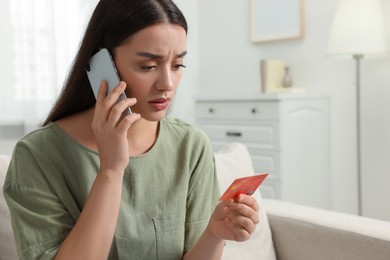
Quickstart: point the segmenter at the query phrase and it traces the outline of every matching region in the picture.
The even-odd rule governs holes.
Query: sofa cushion
[[[4,198],[2,189],[9,163],[11,157],[3,155],[0,155],[0,185],[1,189],[0,198],[0,253],[1,251],[0,259],[9,260],[18,259],[15,243],[13,238],[13,234],[10,217],[10,214]]]
[[[308,259],[323,260],[333,259],[352,260],[366,260],[370,259],[381,260],[390,260],[390,222],[377,220],[369,218],[306,206],[284,201],[265,199],[263,202],[267,210],[268,215],[278,257],[278,260],[304,260]]]
[[[222,259],[226,260],[233,259],[235,260],[240,259],[252,260],[257,259],[272,260],[276,259],[272,236],[266,212],[262,204],[260,191],[258,190],[253,194],[260,206],[259,216],[260,218],[260,222],[257,226],[256,230],[252,235],[250,239],[244,242],[226,241],[226,245],[224,251]],[[245,145],[240,143],[232,143],[223,147],[214,154],[216,166],[221,192],[223,192],[227,189],[234,179],[251,175],[254,175],[254,171],[249,153]]]

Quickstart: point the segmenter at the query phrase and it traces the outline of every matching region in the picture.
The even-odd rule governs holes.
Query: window
[[[44,0],[9,0],[11,35],[12,68],[13,98],[19,101],[46,101],[55,99],[59,92],[65,79],[68,70],[75,55],[87,21],[97,1],[73,0],[62,1]]]
[[[52,1],[48,0],[37,0],[33,1],[19,0],[12,0],[10,3],[10,9],[12,49],[12,58],[13,56],[12,67],[15,98],[18,100],[45,100],[53,98],[55,92],[53,86],[56,86],[55,67],[54,60],[52,56],[55,47],[54,45],[53,28]]]

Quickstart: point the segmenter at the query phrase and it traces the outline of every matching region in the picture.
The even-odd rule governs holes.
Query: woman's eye
[[[187,67],[183,64],[176,64],[171,67],[175,70],[179,70],[181,68],[185,68]]]
[[[158,67],[156,66],[141,66],[141,68],[140,66],[141,70],[148,71],[150,71]]]

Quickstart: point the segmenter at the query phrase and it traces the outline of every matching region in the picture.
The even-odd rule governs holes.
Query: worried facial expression
[[[138,101],[131,109],[135,112],[140,114],[145,120],[156,121],[161,120],[165,115],[168,108],[175,94],[178,85],[182,76],[184,57],[186,54],[186,32],[182,27],[175,25],[163,23],[147,27],[126,39],[123,43],[115,49],[114,58],[116,66],[122,80],[127,83],[126,93],[127,97],[135,97]]]

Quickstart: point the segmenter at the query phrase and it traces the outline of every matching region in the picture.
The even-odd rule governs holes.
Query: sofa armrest
[[[363,217],[305,206],[276,200],[264,199],[263,205],[267,213],[271,229],[274,244],[278,260],[307,260],[311,259],[322,260],[336,259],[349,260],[367,260],[371,259],[382,260],[386,260],[390,259],[390,222],[381,221]]]

